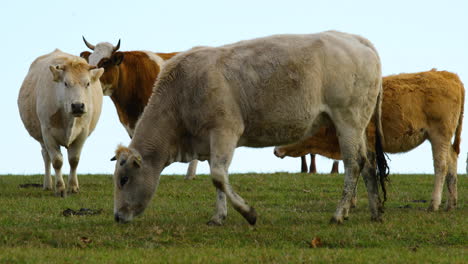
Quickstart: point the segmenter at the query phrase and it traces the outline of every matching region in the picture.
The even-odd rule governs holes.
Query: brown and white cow
[[[383,146],[384,151],[390,153],[402,153],[407,152],[421,145],[424,141],[429,140],[432,146],[435,175],[435,183],[429,210],[438,210],[441,201],[444,178],[447,182],[448,192],[447,210],[455,207],[457,202],[457,161],[460,150],[460,138],[462,126],[464,103],[464,86],[456,74],[445,71],[432,70],[425,72],[394,75],[383,78],[383,89],[384,93],[382,107],[382,119],[385,142]],[[335,127],[329,126],[320,129],[318,133],[302,142],[275,148],[275,154],[280,157],[289,156],[296,157],[303,156],[309,153],[318,154],[337,160],[342,159]],[[368,141],[372,143],[375,127],[371,121],[367,129]],[[454,137],[453,145],[450,141]]]
[[[100,80],[103,88],[104,95],[110,96],[116,108],[121,123],[125,128],[130,137],[133,136],[136,124],[144,109],[152,92],[153,87],[159,73],[165,61],[175,56],[178,52],[168,53],[156,53],[148,51],[118,51],[120,47],[120,39],[116,47],[107,42],[102,42],[95,45],[91,44],[83,37],[83,40],[88,48],[94,52],[83,51],[80,56],[86,59],[90,65],[94,65],[106,69]],[[195,160],[191,162],[187,171],[186,179],[193,179],[196,173],[197,161]]]
[[[187,162],[196,159],[209,161],[212,180],[217,192],[216,212],[208,224],[220,225],[227,216],[226,196],[236,210],[252,225],[256,222],[256,212],[234,190],[228,179],[228,170],[235,148],[241,146],[262,147],[295,142],[314,134],[317,128],[332,122],[340,132],[340,141],[345,158],[346,176],[343,196],[332,219],[333,222],[342,223],[349,210],[351,198],[360,172],[366,179],[372,220],[380,220],[379,178],[375,175],[374,154],[368,154],[364,132],[375,110],[380,117],[381,67],[378,53],[368,40],[359,36],[333,31],[323,33],[306,35],[279,35],[240,42],[216,48],[208,47],[194,49],[177,55],[166,63],[160,74],[149,102],[137,126],[129,147],[119,147],[116,152],[114,208],[116,222],[127,222],[144,211],[156,190],[162,170],[175,161]],[[378,165],[383,165],[383,152],[377,151]],[[376,118],[379,128],[381,118]]]
[[[19,93],[18,104],[20,115],[25,127],[31,136],[41,144],[43,157],[45,166],[44,189],[53,189],[50,171],[51,162],[55,172],[55,192],[64,197],[66,190],[61,171],[63,159],[60,149],[61,146],[67,148],[70,171],[68,183],[70,192],[78,192],[79,186],[76,172],[82,148],[86,139],[94,129],[100,116],[103,96],[99,79],[104,70],[91,66],[83,59],[63,52],[57,49],[53,52],[37,58],[31,65],[28,73],[24,80]]]

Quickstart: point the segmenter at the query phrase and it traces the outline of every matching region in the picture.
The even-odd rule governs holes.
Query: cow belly
[[[398,153],[407,152],[415,148],[423,143],[427,138],[427,132],[423,129],[407,129],[406,131],[402,131],[401,135],[397,137],[390,137],[385,139],[384,151],[390,153]]]
[[[309,113],[308,115],[298,118],[294,114],[288,115],[292,118],[279,118],[276,120],[270,120],[270,122],[260,122],[258,123],[254,122],[246,128],[240,140],[239,144],[240,146],[259,147],[264,147],[276,145],[283,145],[293,143],[313,134],[317,127],[321,126],[325,121],[322,115],[315,113]]]

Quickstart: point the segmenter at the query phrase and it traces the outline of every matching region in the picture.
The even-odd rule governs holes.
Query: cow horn
[[[96,49],[95,48],[95,46],[86,41],[87,40],[83,37],[85,36],[82,36],[83,40],[88,48],[92,50]]]
[[[120,45],[120,38],[117,44],[114,48],[113,52],[117,51],[118,49],[119,51]]]

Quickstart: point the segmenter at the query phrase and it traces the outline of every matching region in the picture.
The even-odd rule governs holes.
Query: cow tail
[[[455,136],[454,141],[452,145],[452,147],[457,154],[457,156],[460,152],[460,148],[461,136],[462,125],[464,112],[464,104],[465,92],[462,84],[461,88],[462,96],[460,113],[457,127],[455,132]]]
[[[389,169],[384,152],[383,151],[383,146],[385,141],[382,126],[382,120],[381,122],[382,114],[382,110],[381,108],[382,104],[383,90],[381,85],[379,94],[377,98],[377,102],[375,110],[375,116],[374,120],[375,124],[375,148],[378,173],[377,177],[379,181],[383,194],[384,199],[383,202],[387,201],[386,182],[388,181]]]

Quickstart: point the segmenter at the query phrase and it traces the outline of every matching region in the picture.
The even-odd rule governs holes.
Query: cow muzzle
[[[284,150],[283,152],[279,147],[275,147],[274,150],[274,155],[278,157],[283,159],[285,156]]]
[[[81,117],[82,115],[86,113],[86,108],[84,103],[72,103],[71,106],[71,111],[73,116],[77,117]]]

